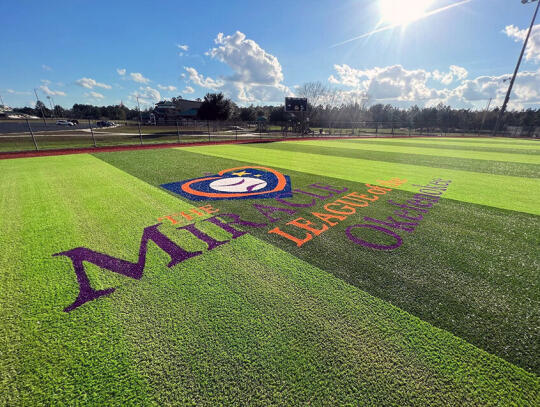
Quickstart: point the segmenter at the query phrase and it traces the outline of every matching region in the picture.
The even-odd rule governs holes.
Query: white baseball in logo
[[[242,192],[251,192],[256,191],[262,189],[268,185],[266,181],[257,178],[251,177],[232,177],[228,178],[225,178],[213,181],[209,185],[209,187],[215,190],[223,192],[239,193]]]

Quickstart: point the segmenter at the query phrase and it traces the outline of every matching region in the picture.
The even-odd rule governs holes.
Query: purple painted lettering
[[[227,213],[225,214],[221,214],[205,220],[203,221],[212,223],[226,231],[232,234],[232,238],[235,239],[247,233],[246,231],[241,231],[230,226],[228,226],[233,224],[251,227],[258,228],[263,227],[267,225],[266,223],[257,223],[246,221],[241,219],[240,216],[232,213]],[[218,218],[225,218],[223,217],[234,219],[231,221],[225,222]]]
[[[229,240],[223,241],[218,241],[207,234],[203,232],[196,227],[194,223],[185,226],[179,227],[176,229],[186,230],[190,232],[194,236],[208,245],[208,250],[212,250],[217,247],[229,242]]]
[[[85,261],[107,270],[138,280],[142,277],[145,264],[148,242],[153,241],[156,245],[170,256],[170,261],[166,267],[171,267],[185,260],[202,254],[202,251],[188,252],[176,244],[157,229],[161,223],[144,228],[139,249],[139,255],[138,262],[134,263],[81,247],[54,254],[53,256],[65,256],[70,258],[72,262],[79,286],[79,294],[75,301],[63,311],[69,312],[88,302],[103,296],[111,294],[116,288],[110,288],[103,290],[96,290],[91,287],[89,278],[86,274],[83,262]]]
[[[359,245],[370,248],[378,250],[393,250],[401,246],[403,241],[401,237],[392,231],[388,229],[379,226],[367,224],[357,224],[348,227],[345,232],[348,238],[353,242]],[[395,238],[396,242],[392,245],[385,245],[373,243],[357,237],[352,234],[352,230],[356,228],[366,228],[373,229]]]

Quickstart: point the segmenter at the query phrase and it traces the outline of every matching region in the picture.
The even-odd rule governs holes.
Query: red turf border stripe
[[[444,138],[453,136],[440,136],[421,135],[417,136],[381,136],[377,137],[371,136],[338,136],[334,137],[330,136],[314,137],[275,138],[267,138],[244,140],[229,140],[204,142],[182,143],[168,143],[144,145],[127,145],[100,147],[90,147],[71,149],[58,149],[31,151],[8,152],[0,153],[0,159],[11,159],[74,154],[78,154],[135,150],[153,149],[200,146],[211,145],[240,144],[275,142],[311,140],[359,139],[370,138],[370,139],[389,138],[428,138],[437,137]],[[459,136],[462,138],[493,138],[489,136]]]

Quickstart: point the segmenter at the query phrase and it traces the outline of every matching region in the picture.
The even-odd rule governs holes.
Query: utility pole
[[[44,106],[40,105],[41,112],[43,121],[45,126],[47,125],[46,122],[44,113],[43,108],[43,107]],[[37,93],[37,91],[34,87],[34,91],[36,98],[37,104],[39,101],[39,99]]]
[[[512,77],[502,106],[500,111],[498,115],[496,124],[493,130],[493,136],[496,136],[499,126],[507,106],[509,100],[513,85],[517,75],[522,59],[524,53],[536,18],[540,5],[540,0],[531,0],[530,2],[538,1],[532,20],[519,57]],[[521,0],[522,3],[525,4],[529,3],[529,0]]]

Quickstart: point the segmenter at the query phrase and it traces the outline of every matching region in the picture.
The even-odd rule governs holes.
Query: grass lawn
[[[187,143],[213,141],[211,142],[230,140],[269,137],[282,137],[281,132],[271,133],[253,133],[254,129],[241,131],[222,130],[211,128],[210,137],[206,129],[181,127],[178,133],[175,127],[167,127],[163,126],[157,127],[146,126],[141,128],[142,144]],[[75,130],[67,131],[61,129],[57,131],[45,132],[34,132],[35,138],[39,150],[94,147],[94,140],[90,131]],[[141,144],[141,138],[138,127],[121,126],[112,128],[94,128],[94,136],[97,147],[107,146],[136,145]],[[0,152],[29,151],[37,150],[30,134],[8,134],[0,135]],[[289,133],[289,138],[295,134]]]
[[[438,138],[424,139],[317,140],[256,144],[189,147],[0,160],[2,195],[0,199],[0,405],[401,405],[538,405],[540,400],[540,254],[540,144],[531,140]],[[160,185],[212,175],[226,169],[262,166],[289,176],[293,197],[194,201],[165,189]],[[80,261],[93,290],[117,289],[67,312],[63,310],[77,299],[81,282],[75,273],[76,265],[67,255],[52,256],[78,248],[106,256],[107,262]],[[420,205],[414,196],[434,179],[450,181],[440,198],[398,219],[399,205]],[[140,243],[144,230],[157,223],[160,239]],[[172,246],[197,255],[173,263]],[[110,271],[141,270],[135,278]],[[188,224],[200,231],[198,237],[183,227]],[[384,182],[395,178],[402,180],[391,188]],[[208,205],[219,212],[208,213],[199,208]],[[387,230],[358,227],[371,223]],[[222,226],[233,219],[228,213],[243,221]]]

